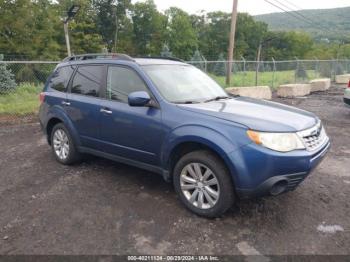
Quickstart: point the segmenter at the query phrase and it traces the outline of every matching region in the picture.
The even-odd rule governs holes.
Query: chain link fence
[[[38,96],[42,89],[46,80],[55,67],[60,62],[52,61],[0,61],[0,124],[16,122],[31,121],[36,118],[39,104],[39,100]],[[287,61],[263,61],[259,62],[253,61],[247,61],[242,58],[242,60],[236,61],[232,61],[232,78],[230,86],[257,86],[266,85],[276,89],[280,84],[299,83],[304,83],[316,78],[330,78],[334,80],[336,75],[345,74],[350,73],[350,60],[298,60],[298,59]],[[204,71],[217,81],[221,86],[226,87],[225,78],[228,61],[203,61],[193,61],[187,62],[193,65]]]
[[[243,59],[239,61],[232,61],[232,77],[230,86],[243,86],[261,86],[263,85],[272,87],[274,89],[283,84],[302,83],[306,83],[313,79],[320,78],[329,78],[333,81],[335,80],[335,76],[350,73],[350,60],[345,59],[341,60],[299,60],[277,61],[273,60],[269,61],[247,61]],[[228,61],[190,61],[189,63],[208,73],[210,75],[223,87],[227,87],[225,83],[225,79]]]
[[[46,80],[59,62],[41,61],[0,61],[0,124],[23,122],[31,122],[36,119],[39,105],[39,94],[42,90]]]

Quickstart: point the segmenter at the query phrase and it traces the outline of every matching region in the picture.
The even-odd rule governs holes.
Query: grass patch
[[[42,86],[37,86],[33,84],[25,83],[19,85],[15,90],[9,93],[4,94],[0,94],[0,115],[16,115],[21,116],[30,114],[34,114],[38,112],[39,104],[39,99],[38,95],[42,90]]]
[[[317,75],[315,75],[315,71],[307,71],[308,79],[295,79],[295,73],[294,69],[289,71],[276,71],[275,73],[271,72],[260,72],[258,75],[258,86],[269,86],[275,89],[279,86],[283,84],[289,84],[297,82],[299,83],[306,82],[317,77]],[[211,74],[210,75],[213,79],[217,81],[222,87],[230,87],[251,86],[255,86],[255,72],[251,71],[247,71],[246,73],[240,72],[232,75],[231,85],[227,86],[225,82],[226,76],[218,76]]]

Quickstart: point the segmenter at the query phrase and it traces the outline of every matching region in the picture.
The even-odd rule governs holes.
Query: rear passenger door
[[[161,123],[161,112],[160,108],[148,107],[131,107],[128,103],[128,95],[133,92],[138,91],[146,91],[152,96],[145,83],[135,71],[129,67],[117,66],[109,66],[107,71],[106,94],[106,99],[102,102],[101,107],[102,111],[101,116],[101,138],[103,141],[103,150],[108,153],[153,165],[159,164],[159,158],[161,143],[163,135],[163,131]]]
[[[100,100],[101,87],[105,81],[103,76],[105,67],[104,65],[82,65],[77,68],[71,81],[68,95],[67,96],[66,111],[73,123],[79,134],[82,146],[94,149],[100,149],[98,140],[100,136],[99,130],[100,118],[100,114],[101,98]]]

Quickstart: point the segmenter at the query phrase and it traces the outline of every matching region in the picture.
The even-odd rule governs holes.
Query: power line
[[[302,8],[287,0],[283,0],[286,2],[290,5],[299,10],[303,10],[303,8]]]
[[[283,3],[284,8],[275,3],[271,2],[268,0],[264,0],[264,1],[277,8],[299,20],[303,20],[303,22],[308,24],[315,28],[328,31],[328,32],[333,33],[333,32],[326,28],[321,27],[318,25],[314,24],[315,22],[306,17],[298,12],[299,11],[292,10],[288,7],[286,8],[290,10],[286,10],[285,8],[285,5]],[[273,0],[275,1],[281,4],[281,2],[277,0]]]
[[[299,11],[301,10],[305,10],[299,6],[296,5],[287,0],[284,0],[284,1],[297,8],[299,10],[295,10],[295,12],[299,13],[299,14],[316,24],[320,23],[319,22],[314,20],[311,18],[305,16]],[[334,24],[333,27],[334,30],[334,26],[337,32],[340,32],[344,31],[340,28],[339,28],[337,24]],[[334,33],[327,28],[328,27],[320,26],[324,29],[329,32],[330,32]]]
[[[283,3],[278,0],[272,0],[276,2],[277,2],[288,9],[290,11],[296,14],[314,24],[314,26],[320,28],[318,29],[327,30],[325,31],[332,32],[329,29],[323,26],[317,24],[317,22],[310,18],[306,16],[297,10],[291,9],[290,7]],[[302,8],[295,5],[286,0],[283,0],[288,3],[294,6],[298,9],[302,10]]]
[[[264,0],[264,1],[277,8],[290,15],[297,19],[300,19],[300,17],[296,16],[293,12],[286,10],[278,5],[269,1],[270,0]],[[310,25],[314,26],[313,24],[308,21],[303,21],[309,24]]]
[[[272,0],[278,3],[284,7],[288,9],[288,11],[293,12],[301,17],[302,17],[307,20],[313,23],[315,22],[313,21],[296,10],[290,9],[292,8],[283,3],[278,0]]]

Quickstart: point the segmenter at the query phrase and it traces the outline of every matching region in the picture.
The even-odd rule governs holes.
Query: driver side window
[[[137,74],[133,70],[123,67],[110,66],[108,69],[106,97],[111,100],[115,100],[121,102],[128,103],[128,95],[133,92],[140,91],[145,91],[149,93],[147,88],[145,84]]]

